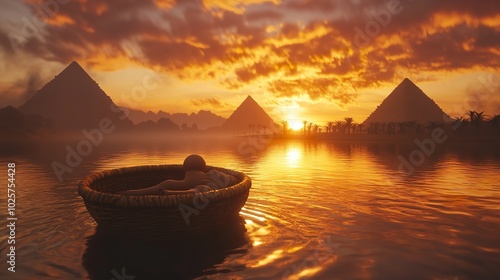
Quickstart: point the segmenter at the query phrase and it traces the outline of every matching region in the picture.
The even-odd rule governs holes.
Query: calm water
[[[2,251],[0,279],[112,279],[123,274],[136,276],[135,280],[152,279],[151,274],[178,278],[223,279],[455,279],[500,279],[500,152],[497,144],[474,149],[466,145],[438,150],[416,167],[414,174],[398,173],[399,155],[406,157],[416,147],[392,144],[359,143],[355,144],[289,140],[279,140],[251,143],[243,139],[234,139],[228,142],[211,141],[207,144],[200,141],[107,143],[95,148],[73,172],[65,174],[63,183],[58,181],[49,164],[53,161],[64,161],[65,145],[27,146],[14,152],[0,151],[0,179],[5,181],[7,161],[16,161],[17,203],[17,262],[15,274],[7,272],[5,257],[7,245],[6,231],[2,230],[0,241]],[[254,180],[249,199],[241,212],[242,222],[227,227],[203,240],[194,240],[173,244],[143,240],[130,243],[99,233],[76,190],[76,185],[81,178],[94,171],[136,165],[178,163],[189,153],[201,153],[209,164],[236,169],[247,173]],[[6,191],[1,191],[2,208],[6,208]],[[6,209],[1,209],[0,218],[5,221]]]

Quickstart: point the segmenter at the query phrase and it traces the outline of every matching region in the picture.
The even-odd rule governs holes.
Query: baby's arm
[[[151,187],[135,190],[130,190],[119,192],[117,193],[119,194],[132,195],[142,195],[155,194],[159,194],[164,190],[168,189],[173,190],[183,190],[185,185],[183,181],[170,180],[166,180],[164,181]]]
[[[163,189],[160,189],[159,185],[156,185],[151,187],[135,190],[129,190],[118,192],[118,194],[129,195],[141,195],[156,194],[160,194],[162,190]]]
[[[213,190],[212,188],[206,185],[199,185],[194,188],[195,189],[183,190],[166,190],[162,191],[162,194],[169,195],[175,195],[190,194],[200,192],[204,192],[208,191]]]
[[[190,188],[186,186],[186,184],[185,180],[166,180],[153,187],[157,187],[161,190],[159,191],[166,190],[186,190]]]

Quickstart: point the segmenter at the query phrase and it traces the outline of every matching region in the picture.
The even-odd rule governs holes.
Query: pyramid
[[[392,122],[399,123],[409,121],[413,121],[417,123],[424,124],[430,122],[444,122],[448,117],[439,106],[409,79],[405,78],[375,110],[364,122],[363,125],[368,125],[371,123],[387,123]]]
[[[263,134],[265,129],[269,133],[275,130],[276,124],[272,119],[256,101],[249,95],[222,125],[222,129],[226,131],[241,133],[252,131],[255,133],[260,130]]]
[[[98,128],[101,120],[105,118],[109,118],[117,128],[126,127],[130,127],[133,123],[127,118],[123,119],[123,113],[116,108],[116,106],[111,99],[85,71],[77,62],[73,61],[70,65],[65,68],[62,72],[44,86],[30,99],[26,103],[19,107],[19,110],[26,114],[35,114],[51,120],[56,127],[64,129],[87,129]]]

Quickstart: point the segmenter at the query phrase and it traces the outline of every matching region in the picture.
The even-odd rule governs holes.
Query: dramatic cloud
[[[207,105],[212,108],[218,108],[223,107],[227,105],[227,103],[222,102],[217,98],[207,98],[205,99],[199,99],[191,100],[191,103],[196,106],[206,108],[207,106]]]
[[[269,2],[277,4],[280,2],[277,0],[203,0],[203,4],[209,9],[212,9],[217,8],[234,12],[240,14],[244,12],[245,10],[245,6]]]
[[[153,66],[184,81],[211,80],[228,89],[241,89],[249,86],[278,96],[307,96],[311,99],[333,100],[340,104],[347,104],[355,100],[358,90],[401,81],[400,70],[446,72],[473,69],[498,69],[500,49],[500,2],[495,0],[477,2],[465,0],[452,1],[366,0],[337,1],[321,0],[220,0],[105,1],[48,1],[55,4],[51,6],[40,0],[27,3],[30,12],[16,22],[9,18],[0,30],[0,49],[5,53],[23,52],[46,60],[67,63],[76,60],[99,69],[111,70],[130,64]]]

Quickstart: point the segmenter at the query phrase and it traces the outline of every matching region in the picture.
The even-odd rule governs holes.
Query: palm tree
[[[462,127],[461,127],[464,120],[465,119],[461,116],[459,117],[454,117],[451,122],[451,129],[456,131],[460,134]]]
[[[416,123],[415,128],[415,132],[418,136],[419,135],[422,133],[423,129],[423,124],[421,123]]]
[[[363,126],[365,125],[361,124],[359,124],[357,125],[358,129],[358,133],[360,134],[363,134]]]
[[[426,126],[428,130],[429,133],[431,133],[434,129],[438,127],[438,122],[434,121],[430,121],[432,122],[428,122],[427,126]]]
[[[470,121],[472,122],[475,118],[476,112],[474,111],[469,110],[467,113],[467,114],[469,117],[469,121]]]
[[[467,113],[467,114],[469,117],[469,122],[475,125],[476,126],[475,120],[476,116],[476,111],[469,110]],[[478,127],[476,127],[476,134],[478,131]]]
[[[281,124],[283,130],[283,134],[287,134],[288,130],[288,122],[287,120],[283,120],[282,119]]]
[[[463,118],[465,117],[459,116],[461,117],[456,117],[452,120],[451,124],[452,129],[457,131],[460,134],[462,134],[463,129],[465,128],[468,123],[467,119]]]
[[[399,122],[395,124],[397,129],[396,129],[399,133],[400,134],[404,134],[406,130],[406,122]]]
[[[413,133],[415,133],[416,123],[415,121],[409,121],[408,120],[407,125],[408,132]]]
[[[487,115],[484,114],[484,110],[483,112],[476,113],[476,121],[478,126],[483,122],[486,120]]]
[[[327,132],[329,132],[333,133],[333,130],[334,122],[330,121],[328,122],[327,123]]]
[[[350,134],[350,132],[351,126],[353,122],[353,118],[351,117],[348,117],[344,118],[346,129],[348,134]]]
[[[311,131],[313,124],[314,123],[310,122],[307,124],[307,130],[308,134],[311,134]]]
[[[472,123],[473,123],[476,129],[476,135],[479,135],[479,128],[482,122],[484,122],[486,115],[484,115],[484,112],[468,111],[469,118],[471,122]]]
[[[358,127],[358,124],[356,123],[352,123],[351,125],[352,133],[355,134],[356,134],[356,131]]]
[[[500,122],[500,115],[496,114],[497,115],[494,115],[491,117],[490,118],[488,121],[492,123],[495,126],[499,124]]]
[[[387,129],[387,123],[385,122],[381,123],[380,124],[380,130],[382,133],[383,134],[387,134],[386,127]]]
[[[370,123],[369,132],[371,134],[378,134],[379,132],[379,128],[380,124],[377,122],[373,122],[375,123]]]
[[[391,135],[395,133],[396,125],[396,123],[394,122],[389,122],[386,128],[387,130],[387,134],[391,134]]]
[[[493,127],[494,130],[499,124],[500,122],[500,115],[496,114],[498,115],[493,115],[488,121],[490,122]]]
[[[308,121],[304,120],[303,123],[303,128],[304,136],[306,134],[307,126]]]
[[[340,133],[341,129],[343,125],[343,121],[339,120],[337,120],[336,122],[335,120],[334,127],[337,133]]]

